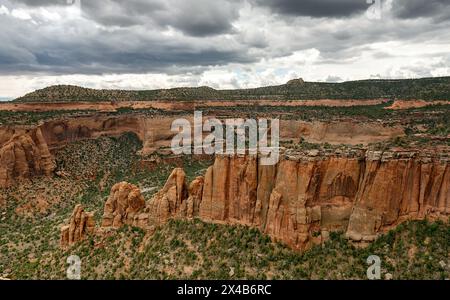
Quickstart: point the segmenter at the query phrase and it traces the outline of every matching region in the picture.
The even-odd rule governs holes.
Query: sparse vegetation
[[[189,221],[173,220],[160,228],[151,237],[139,228],[124,227],[102,239],[91,237],[67,251],[59,249],[59,228],[67,220],[76,204],[82,203],[88,211],[94,211],[97,223],[101,217],[104,202],[113,184],[122,181],[128,181],[140,187],[147,200],[162,187],[174,167],[183,166],[189,180],[203,174],[212,161],[208,159],[200,160],[187,156],[166,162],[166,157],[155,155],[146,158],[147,164],[143,165],[137,151],[143,147],[137,136],[131,133],[118,137],[103,137],[71,143],[55,153],[58,177],[37,177],[0,192],[0,276],[16,279],[64,279],[67,266],[66,259],[71,253],[82,257],[82,279],[365,279],[367,257],[372,254],[381,256],[383,273],[391,273],[395,279],[449,279],[449,262],[450,228],[448,224],[419,221],[404,223],[365,248],[358,248],[346,241],[341,233],[331,232],[331,238],[323,247],[317,246],[302,254],[295,252],[283,245],[275,242],[255,229],[239,226],[207,224],[197,220]],[[404,125],[406,136],[368,146],[373,149],[386,149],[393,147],[449,146],[449,105],[443,105],[397,111],[385,110],[387,104],[346,108],[311,107],[287,108],[282,107],[224,108],[223,112],[247,116],[279,114],[284,118],[292,118],[310,121],[317,120],[337,120],[347,118],[360,122],[371,121],[380,122],[387,126]],[[12,113],[0,112],[0,124],[32,124],[41,120],[91,113],[86,112]],[[284,146],[307,150],[324,149],[333,150],[347,145],[314,144],[302,139],[298,141],[287,141]],[[140,114],[149,115],[162,113],[154,110],[141,110]],[[130,110],[125,109],[111,114],[130,114]]]
[[[53,86],[30,93],[16,100],[20,102],[43,102],[102,101],[140,101],[163,100],[245,100],[258,99],[281,100],[342,99],[375,99],[379,98],[392,99],[450,100],[450,77],[429,78],[402,80],[370,80],[352,81],[341,83],[305,82],[301,80],[295,80],[283,85],[263,87],[251,89],[217,90],[208,87],[188,88],[180,88],[142,91],[120,90],[98,90],[66,85]]]
[[[78,255],[82,260],[82,279],[366,279],[367,257],[371,255],[378,255],[382,260],[382,274],[391,273],[394,279],[444,279],[449,277],[449,269],[441,265],[442,261],[448,264],[449,226],[442,223],[429,223],[425,221],[408,222],[380,238],[367,248],[357,248],[351,244],[339,233],[332,233],[329,241],[322,246],[316,246],[303,253],[297,253],[279,243],[275,243],[255,229],[239,226],[208,224],[197,220],[191,221],[171,220],[168,224],[158,229],[152,236],[148,236],[140,229],[126,226],[101,241],[100,246],[94,246],[99,240],[90,238],[65,251],[43,245],[34,250],[35,258],[30,260],[29,251],[22,251],[9,273],[12,278],[64,279],[67,267],[66,260],[69,255]],[[7,261],[3,261],[0,270],[4,272]],[[44,255],[40,252],[47,250]]]

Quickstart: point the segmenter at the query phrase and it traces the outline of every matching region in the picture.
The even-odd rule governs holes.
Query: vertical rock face
[[[125,182],[121,182],[112,187],[110,195],[105,204],[102,225],[104,227],[113,227],[117,228],[122,226],[124,224],[133,225],[137,225],[137,221],[139,217],[139,212],[145,207],[145,201],[139,189],[134,185]]]
[[[145,210],[149,215],[149,224],[154,225],[164,224],[172,217],[182,214],[185,216],[187,208],[188,188],[184,171],[177,167],[171,174],[163,188],[159,191],[147,205]]]
[[[87,234],[91,234],[94,232],[95,226],[94,216],[93,213],[89,213],[84,211],[83,205],[76,205],[69,221],[69,225],[66,225],[61,228],[61,233],[60,244],[63,249],[69,247],[75,243],[80,241],[84,239]]]
[[[315,242],[311,233],[334,230],[345,230],[348,237],[357,241],[363,240],[368,241],[373,240],[378,233],[407,219],[420,219],[426,216],[446,218],[450,212],[450,180],[447,159],[433,158],[429,155],[409,152],[401,153],[389,152],[385,153],[357,152],[344,155],[319,156],[315,154],[292,157],[282,160],[275,166],[260,166],[253,157],[218,157],[213,167],[208,170],[205,179],[203,196],[199,215],[202,219],[242,224],[258,227],[264,232],[296,249],[301,250]]]
[[[257,183],[258,173],[256,157],[217,157],[214,165],[207,170],[203,190],[202,200],[199,207],[199,216],[205,220],[221,221],[232,220],[245,224],[254,224],[255,210],[257,199]],[[233,201],[228,200],[233,199]]]
[[[255,156],[238,157],[219,156],[203,177],[198,177],[188,186],[183,169],[175,169],[161,191],[145,204],[136,187],[123,183],[115,186],[105,206],[103,225],[116,227],[124,223],[147,228],[163,224],[171,218],[187,218],[198,217],[205,221],[245,225],[258,228],[265,233],[297,250],[303,250],[326,239],[330,231],[344,231],[349,239],[356,241],[371,241],[380,233],[405,220],[427,218],[448,220],[450,213],[450,174],[447,157],[438,157],[434,154],[414,152],[367,152],[361,151],[325,155],[313,152],[286,156],[276,166],[261,166]]]
[[[348,236],[355,240],[373,240],[376,236],[377,232],[386,227],[394,226],[405,219],[412,218],[422,219],[426,217],[441,216],[448,216],[450,212],[450,177],[447,158],[439,160],[424,155],[420,156],[416,153],[379,153],[369,152],[366,158],[366,166],[362,176],[347,232]]]
[[[202,198],[204,182],[204,178],[202,177],[197,177],[197,178],[193,180],[189,186],[188,193],[188,198],[186,202],[186,208],[185,217],[190,218],[192,218],[199,215],[200,205]]]
[[[301,249],[305,247],[311,239],[311,231],[320,230],[322,222],[331,229],[341,228],[347,225],[352,204],[355,200],[361,169],[361,163],[356,159],[343,159],[335,158],[308,161],[282,160],[277,166],[265,166],[259,165],[256,157],[218,157],[213,167],[206,172],[203,195],[199,215],[204,220],[220,221],[233,224],[242,224],[257,227],[273,237],[286,243],[295,248]]]
[[[32,130],[18,130],[4,131],[0,132],[3,141],[0,145],[0,188],[8,187],[15,183],[16,181],[29,178],[36,175],[50,175],[54,170],[56,166],[54,161],[49,151],[40,129]]]

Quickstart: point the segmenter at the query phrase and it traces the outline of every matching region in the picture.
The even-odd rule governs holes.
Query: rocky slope
[[[0,188],[11,186],[18,180],[30,178],[37,175],[49,175],[54,171],[55,167],[54,160],[48,148],[47,143],[42,134],[42,131],[38,128],[15,128],[7,127],[5,128],[0,128]]]
[[[118,227],[122,224],[129,224],[151,231],[173,218],[188,218],[197,217],[208,222],[245,225],[256,228],[296,250],[304,250],[327,239],[331,231],[344,231],[349,239],[358,242],[371,242],[381,233],[406,220],[423,218],[448,220],[450,212],[450,172],[448,166],[449,156],[417,151],[399,152],[383,152],[352,150],[344,153],[320,153],[313,151],[306,153],[285,153],[283,159],[275,166],[261,166],[256,157],[219,156],[203,177],[196,178],[189,186],[183,169],[175,169],[162,190],[145,204],[137,188],[126,183],[120,183],[114,187],[104,209],[103,227]]]

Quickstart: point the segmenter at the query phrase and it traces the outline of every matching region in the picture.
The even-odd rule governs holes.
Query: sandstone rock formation
[[[168,221],[169,218],[179,215],[185,216],[187,211],[188,187],[186,181],[186,176],[183,170],[177,167],[171,174],[168,179],[162,190],[158,192],[148,204],[145,211],[149,214],[149,224],[156,225],[163,224]]]
[[[191,218],[197,215],[202,195],[203,177],[198,177],[188,186],[186,180],[186,175],[182,169],[178,168],[172,172],[163,188],[153,196],[153,198],[146,203],[139,190],[136,186],[125,182],[120,183],[113,186],[109,197],[105,204],[102,227],[112,227],[117,228],[125,224],[141,227],[146,229],[166,223],[169,219],[177,217],[184,218]]]
[[[109,227],[111,226],[116,228],[120,227],[124,224],[133,225],[140,225],[134,223],[135,219],[140,217],[138,213],[145,207],[145,201],[139,189],[134,185],[125,182],[121,182],[112,187],[110,195],[105,204],[102,225],[104,227]]]
[[[69,225],[66,225],[61,228],[61,233],[60,244],[63,249],[69,247],[85,238],[87,234],[92,234],[95,229],[94,213],[85,212],[82,205],[76,205],[72,214],[69,221]]]
[[[407,219],[436,218],[441,217],[445,220],[450,213],[450,172],[448,166],[448,158],[432,158],[420,153],[381,153],[360,151],[360,153],[348,153],[344,155],[318,156],[288,156],[276,166],[260,166],[253,157],[218,157],[214,165],[207,171],[199,214],[203,220],[221,221],[233,224],[237,223],[258,227],[264,232],[296,249],[304,249],[314,242],[312,232],[339,230],[346,231],[348,237],[353,240],[373,240],[379,233]]]
[[[249,156],[238,157],[218,156],[213,166],[208,169],[204,177],[198,177],[188,186],[183,169],[175,169],[161,191],[145,204],[136,187],[123,183],[115,186],[105,206],[103,225],[116,227],[124,223],[145,228],[154,227],[165,223],[171,218],[188,218],[197,217],[205,221],[232,224],[241,224],[254,227],[297,250],[304,250],[327,239],[330,231],[344,231],[349,239],[357,242],[374,240],[378,234],[406,220],[426,218],[448,220],[450,213],[450,172],[448,166],[449,157],[420,151],[398,152],[384,152],[357,150],[352,151],[320,154],[316,150],[305,153],[285,153],[283,159],[275,166],[260,166],[257,157]]]
[[[186,210],[185,217],[190,218],[194,218],[194,217],[199,215],[200,205],[200,204],[202,200],[204,181],[204,177],[199,176],[190,183],[188,191],[188,198],[186,202]]]
[[[303,85],[305,83],[303,79],[301,78],[297,78],[299,79],[293,79],[288,81],[287,83],[288,87],[290,85]]]
[[[4,188],[12,185],[18,180],[29,178],[38,175],[49,175],[55,170],[55,163],[40,129],[36,128],[31,130],[17,130],[13,129],[0,131],[0,188]]]

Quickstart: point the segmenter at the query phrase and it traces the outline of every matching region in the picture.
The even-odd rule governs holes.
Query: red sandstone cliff
[[[13,184],[18,180],[29,178],[38,175],[49,175],[55,170],[55,163],[40,129],[39,128],[29,129],[19,129],[8,128],[0,130],[0,188],[8,187]]]
[[[54,171],[55,166],[51,152],[69,143],[83,139],[94,139],[100,136],[118,136],[127,132],[134,132],[143,143],[142,154],[149,154],[169,146],[175,133],[171,131],[171,124],[175,117],[171,116],[165,117],[149,117],[124,115],[115,117],[107,116],[99,116],[77,117],[64,120],[51,120],[34,127],[10,126],[0,127],[0,188],[7,187],[24,178],[30,178],[36,175],[49,175]],[[298,140],[302,137],[311,142],[347,143],[354,144],[382,141],[403,134],[403,129],[396,127],[385,127],[376,123],[364,126],[356,126],[350,122],[338,122],[329,124],[321,122],[306,122],[294,120],[281,121],[281,140]],[[193,122],[191,114],[184,117]]]
[[[288,154],[275,166],[259,166],[256,157],[217,157],[214,165],[209,168],[204,177],[197,178],[188,186],[183,169],[175,169],[162,190],[144,205],[136,187],[127,188],[120,192],[120,187],[115,186],[105,206],[103,226],[115,226],[111,219],[114,214],[126,223],[148,229],[165,223],[169,218],[187,218],[198,217],[204,221],[247,225],[258,229],[298,250],[303,250],[326,239],[330,231],[345,231],[348,238],[355,241],[373,241],[378,234],[407,219],[438,218],[447,221],[450,214],[450,172],[448,166],[449,157],[417,152],[375,152],[353,151],[323,156],[313,151],[308,154]],[[136,200],[123,201],[126,205],[110,205],[119,198]],[[125,182],[119,185],[129,187]]]

